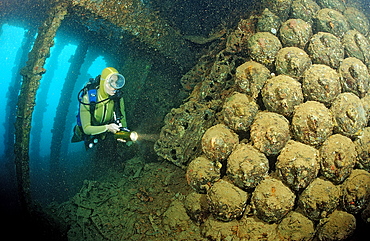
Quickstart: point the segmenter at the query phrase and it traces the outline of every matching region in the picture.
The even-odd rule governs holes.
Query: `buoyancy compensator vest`
[[[78,112],[76,116],[77,120],[77,123],[74,128],[74,132],[73,136],[71,140],[72,143],[76,142],[85,141],[85,147],[89,148],[91,143],[94,144],[96,136],[85,134],[82,127],[80,112],[81,105],[89,105],[89,110],[91,118],[91,123],[98,123],[95,119],[95,113],[96,105],[110,99],[114,100],[114,110],[116,118],[116,121],[120,121],[122,117],[122,113],[120,109],[120,105],[119,102],[122,97],[122,93],[119,89],[114,96],[109,96],[108,98],[98,101],[98,89],[100,85],[100,74],[95,79],[91,77],[85,85],[79,92],[77,96],[79,104]],[[84,102],[84,96],[88,96],[88,102]]]

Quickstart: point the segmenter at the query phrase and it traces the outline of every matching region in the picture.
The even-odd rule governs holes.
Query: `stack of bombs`
[[[206,131],[201,140],[202,154],[191,161],[187,168],[186,177],[188,184],[195,190],[185,199],[185,206],[190,217],[201,226],[204,237],[214,240],[232,238],[252,238],[252,233],[258,229],[267,240],[310,240],[315,237],[321,240],[344,240],[353,234],[359,220],[364,223],[370,223],[370,128],[368,124],[370,112],[370,77],[368,68],[370,64],[370,42],[367,36],[369,29],[369,21],[361,11],[339,0],[319,0],[269,1],[261,1],[268,6],[259,16],[255,26],[256,31],[245,44],[249,59],[235,68],[233,92],[223,100],[217,123]]]

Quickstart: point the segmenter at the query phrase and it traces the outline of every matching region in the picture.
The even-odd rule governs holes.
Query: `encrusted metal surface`
[[[74,0],[70,0],[74,14],[78,15],[78,20],[90,30],[104,35],[109,38],[120,39],[129,38],[133,38],[145,44],[149,47],[159,52],[168,58],[183,66],[190,66],[193,64],[194,56],[191,52],[186,41],[179,32],[172,28],[166,21],[162,19],[156,11],[146,5],[143,1],[137,0]]]

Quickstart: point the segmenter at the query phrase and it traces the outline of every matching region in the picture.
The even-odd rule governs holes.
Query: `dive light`
[[[122,139],[126,141],[131,141],[135,142],[138,138],[138,133],[134,131],[128,131],[122,130],[120,131],[115,133],[114,136],[117,139]]]

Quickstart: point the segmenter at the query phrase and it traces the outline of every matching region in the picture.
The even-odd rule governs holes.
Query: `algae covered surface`
[[[190,238],[196,240],[202,240],[198,227],[190,219],[185,210],[183,202],[187,194],[191,191],[185,180],[184,171],[166,162],[160,163],[145,163],[137,158],[130,159],[124,168],[110,172],[99,180],[93,181],[86,180],[78,193],[68,201],[60,204],[53,204],[49,207],[51,215],[55,217],[67,233],[68,240],[172,240],[176,237]]]
[[[115,161],[116,166],[101,168],[101,177],[84,181],[79,191],[66,202],[49,204],[47,213],[57,224],[67,240],[349,240],[355,232],[354,241],[370,222],[369,126],[370,108],[369,100],[370,60],[366,50],[370,48],[369,21],[361,11],[340,0],[262,0],[254,11],[239,17],[235,25],[204,37],[177,32],[183,43],[193,47],[200,61],[180,79],[170,79],[167,84],[159,73],[162,87],[171,86],[170,81],[177,82],[174,88],[163,88],[157,83],[141,82],[146,87],[130,95],[141,94],[146,98],[132,97],[128,106],[153,106],[153,113],[136,114],[147,121],[141,128],[157,131],[155,142],[144,147],[157,154],[148,157],[142,146],[130,147],[131,156]],[[160,67],[149,61],[146,65],[148,72]],[[170,102],[173,89],[179,88],[183,87]],[[164,119],[154,113],[168,113]]]

